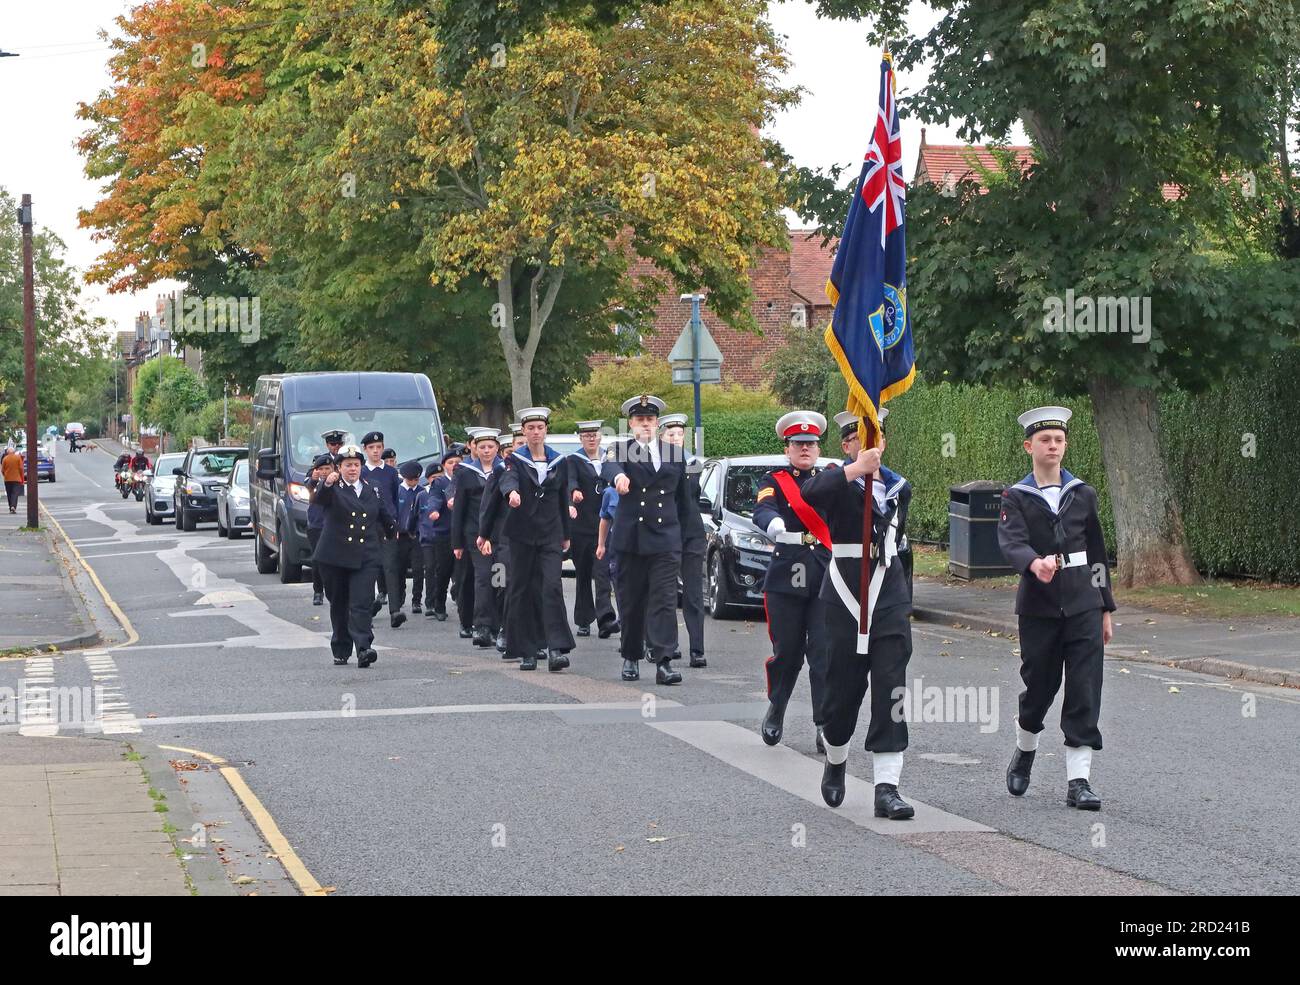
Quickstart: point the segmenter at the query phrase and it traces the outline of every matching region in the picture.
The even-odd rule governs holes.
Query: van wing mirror
[[[257,454],[257,465],[256,474],[258,479],[265,480],[274,480],[278,475],[278,467],[281,456],[270,449],[260,449]]]

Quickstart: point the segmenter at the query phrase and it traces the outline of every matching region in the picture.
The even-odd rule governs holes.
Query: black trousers
[[[311,566],[313,591],[315,593],[324,593],[323,581],[319,565],[313,562]],[[307,530],[308,541],[313,553],[319,540],[321,533],[321,528],[313,528],[309,527]]]
[[[408,536],[400,536],[384,542],[385,579],[388,589],[388,604],[390,614],[395,614],[403,608],[406,598],[406,571],[408,566],[413,570],[412,587],[412,601],[418,601],[423,579],[423,559],[416,539]]]
[[[374,590],[379,564],[369,563],[358,569],[351,569],[329,564],[319,564],[325,593],[330,605],[331,635],[331,648],[335,657],[346,657],[351,655],[354,646],[359,651],[370,647],[373,642],[372,609],[375,599]]]
[[[5,484],[8,505],[11,510],[16,509],[22,487],[22,483],[18,482],[6,481]]]
[[[445,613],[449,586],[455,561],[450,544],[450,537],[434,537],[434,542],[421,545],[425,578],[425,597],[424,604],[426,608],[439,613]]]
[[[1044,730],[1044,718],[1056,697],[1064,675],[1065,689],[1061,720],[1066,746],[1102,749],[1102,737],[1098,727],[1103,671],[1102,609],[1093,609],[1073,616],[1057,618],[1020,615],[1021,676],[1026,688],[1019,697],[1018,721],[1021,728],[1036,734]]]
[[[573,612],[574,623],[579,626],[590,626],[594,619],[600,629],[611,626],[618,621],[612,602],[611,590],[612,586],[608,558],[599,561],[595,556],[597,537],[574,536],[572,540],[570,553],[575,569],[575,600]]]
[[[472,558],[477,554],[477,548],[471,546],[464,549],[460,559],[455,561],[456,602],[459,622],[462,629],[469,630],[474,625],[473,615],[476,602],[475,591],[475,578]]]
[[[681,551],[673,551],[647,555],[620,551],[616,572],[616,585],[621,628],[620,649],[624,660],[641,660],[644,645],[648,645],[650,659],[655,662],[672,658],[678,648],[676,612],[676,582],[681,563]]]
[[[905,709],[901,689],[906,688],[906,671],[912,648],[908,606],[902,605],[874,613],[867,654],[856,653],[858,617],[837,601],[825,602],[828,658],[824,735],[826,742],[838,746],[845,745],[851,740],[869,683],[871,692],[870,719],[864,748],[872,752],[900,752],[908,747],[908,730],[904,715],[895,711]]]
[[[780,593],[765,593],[764,605],[773,654],[765,663],[768,698],[774,704],[782,708],[788,703],[806,658],[809,670],[809,682],[811,687],[814,722],[819,728],[826,725],[826,697],[828,689],[828,662],[826,635],[826,603],[817,597]]]
[[[496,630],[502,630],[507,626],[509,614],[509,588],[511,565],[511,544],[502,534],[490,540],[493,546],[493,582],[497,617]],[[563,611],[563,602],[560,609]]]
[[[682,600],[682,612],[689,642],[689,651],[692,656],[704,654],[704,572],[705,542],[700,540],[683,546],[680,571],[683,589]]]
[[[496,591],[505,589],[507,581],[506,572],[495,553],[485,556],[474,546],[465,550],[471,555],[472,575],[472,627],[486,627],[493,635],[501,629],[501,618]],[[466,613],[462,610],[461,618],[464,625]]]
[[[506,631],[507,657],[518,659],[542,649],[552,649],[567,652],[576,645],[567,620],[562,588],[562,552],[559,544],[531,544],[512,541],[509,548],[510,563]]]

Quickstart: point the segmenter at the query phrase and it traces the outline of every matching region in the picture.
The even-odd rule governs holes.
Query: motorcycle
[[[144,497],[153,474],[152,470],[147,469],[134,472],[131,488],[134,493],[137,502],[142,501]]]
[[[127,499],[130,493],[130,475],[127,469],[121,469],[115,472],[115,486],[120,493],[123,499]]]

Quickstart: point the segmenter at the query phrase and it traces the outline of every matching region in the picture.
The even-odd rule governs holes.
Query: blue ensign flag
[[[915,377],[915,357],[911,321],[907,303],[905,225],[905,186],[902,174],[902,152],[891,55],[883,54],[878,116],[825,291],[835,308],[824,338],[849,386],[848,410],[871,422],[875,435],[879,434],[878,410],[883,402],[909,389]]]

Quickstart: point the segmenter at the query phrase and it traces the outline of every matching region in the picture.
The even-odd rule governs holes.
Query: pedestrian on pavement
[[[493,472],[503,466],[498,454],[500,440],[497,428],[477,427],[468,431],[474,455],[456,469],[453,477],[454,507],[452,515],[451,542],[454,558],[459,561],[457,579],[461,589],[457,602],[461,638],[471,638],[475,647],[492,647],[496,633],[501,629],[493,576],[494,559],[491,552],[483,553],[481,549],[486,540],[480,528],[484,491]]]
[[[329,473],[316,488],[312,497],[324,510],[324,526],[312,555],[312,564],[320,566],[326,595],[330,603],[331,647],[336,665],[346,665],[355,647],[359,668],[365,668],[377,661],[377,654],[373,647],[373,617],[383,608],[374,595],[377,573],[381,563],[383,536],[392,537],[396,531],[394,518],[377,486],[362,478],[362,464],[365,454],[355,445],[342,446],[336,461],[338,471]]]
[[[22,456],[11,447],[6,447],[0,464],[10,513],[14,515],[17,511],[17,503],[25,481],[24,465]]]
[[[770,746],[781,742],[785,711],[805,659],[808,665],[818,752],[824,752],[823,731],[825,726],[828,664],[825,629],[826,605],[819,596],[830,557],[830,533],[824,519],[804,500],[801,488],[815,473],[826,421],[823,415],[809,411],[794,411],[778,419],[775,432],[782,439],[788,464],[770,471],[759,483],[753,521],[776,545],[764,580],[764,608],[773,654],[765,666],[769,707],[761,725],[762,740]]]
[[[906,479],[881,465],[885,442],[883,430],[875,447],[861,449],[852,464],[825,469],[802,484],[803,499],[826,518],[833,551],[819,594],[827,610],[826,624],[828,653],[823,735],[826,757],[821,788],[825,803],[836,808],[844,801],[848,752],[863,700],[870,688],[870,717],[864,748],[872,753],[875,816],[897,820],[914,817],[914,809],[897,792],[909,737],[905,718],[894,713],[900,694],[905,694],[907,666],[912,652],[910,587],[897,557],[899,540],[904,537],[912,489]],[[869,633],[860,633],[861,603],[860,592],[864,546],[868,547],[874,568],[868,597]],[[872,533],[870,545],[863,545],[864,523],[869,509]]]
[[[607,453],[601,477],[621,494],[610,543],[620,553],[616,585],[621,628],[622,680],[640,680],[639,664],[645,643],[649,643],[649,659],[657,664],[656,682],[661,685],[679,684],[683,678],[669,665],[678,650],[676,611],[677,579],[681,564],[682,531],[699,505],[692,500],[686,466],[679,448],[657,440],[654,427],[666,404],[656,396],[644,394],[626,400],[620,409],[632,433],[613,443]]]
[[[307,510],[307,532],[310,548],[314,552],[324,525],[324,507],[316,502],[313,495]],[[307,483],[309,494],[313,493],[326,476],[335,469],[332,454],[323,453],[314,457],[312,464],[312,471]],[[312,564],[313,603],[316,607],[324,604],[324,586],[319,566]]]
[[[680,571],[682,586],[682,613],[688,636],[691,669],[707,667],[704,648],[704,607],[703,592],[707,534],[698,503],[701,495],[700,482],[703,460],[694,455],[684,453],[687,415],[679,413],[662,416],[659,422],[660,435],[664,441],[683,450],[690,489],[692,508],[686,515],[682,530],[682,557]],[[678,651],[673,658],[680,659],[681,655]]]
[[[536,670],[538,653],[545,653],[549,672],[556,672],[569,667],[568,654],[576,645],[568,623],[562,585],[563,552],[570,547],[567,459],[545,443],[551,410],[545,407],[531,407],[519,413],[526,446],[513,451],[499,479],[499,492],[508,506],[504,532],[510,543],[506,637],[508,658],[521,660],[520,670]]]
[[[1095,489],[1061,467],[1068,443],[1069,408],[1049,406],[1029,410],[1017,418],[1024,431],[1023,448],[1032,460],[1032,472],[1003,492],[998,539],[1005,558],[1021,575],[1016,601],[1021,653],[1021,676],[1026,688],[1019,696],[1015,749],[1006,776],[1008,792],[1021,797],[1028,789],[1034,757],[1044,722],[1064,678],[1065,693],[1060,724],[1064,735],[1068,806],[1091,811],[1101,810],[1101,799],[1089,786],[1092,753],[1103,748],[1099,729],[1104,647],[1113,636],[1111,614],[1116,608],[1111,589],[1110,575]]]

